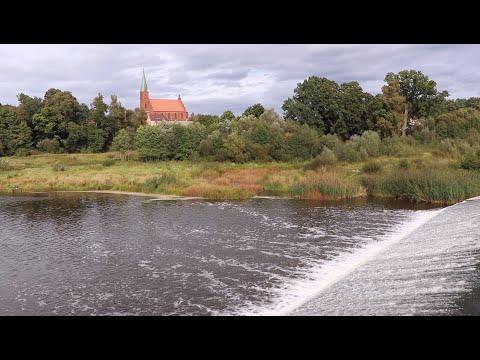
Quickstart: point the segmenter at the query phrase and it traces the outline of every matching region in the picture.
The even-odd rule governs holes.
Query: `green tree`
[[[30,149],[32,140],[31,135],[31,130],[18,108],[6,105],[4,106],[0,106],[0,155],[13,155],[18,149]]]
[[[173,158],[176,160],[185,160],[189,158],[192,154],[193,150],[193,146],[189,130],[186,126],[179,124],[173,124]]]
[[[249,159],[246,153],[246,145],[245,141],[241,135],[234,133],[232,133],[227,136],[225,143],[224,141],[224,146],[225,152],[227,159],[234,161],[236,163],[243,163]]]
[[[285,116],[302,124],[306,124],[316,128],[325,133],[334,133],[334,126],[340,118],[342,113],[341,98],[341,90],[339,85],[333,81],[315,76],[311,76],[302,83],[298,83],[294,91],[294,96],[285,101],[282,108],[285,112]]]
[[[394,109],[397,109],[393,103],[396,98],[388,98],[383,94],[378,94],[370,98],[367,105],[367,123],[366,128],[369,130],[377,131],[382,138],[394,136],[400,134],[400,125],[402,121],[403,114]],[[403,110],[404,101],[401,105]]]
[[[118,100],[117,96],[111,94],[111,102],[109,106],[109,112],[107,116],[107,121],[104,129],[107,135],[107,138],[105,146],[107,147],[112,143],[113,138],[120,129],[127,126],[126,114],[126,110],[121,104]]]
[[[68,126],[68,131],[69,135],[64,142],[65,149],[70,153],[79,152],[101,152],[104,147],[106,136],[106,134],[104,130],[96,127],[94,124],[81,124],[81,125],[71,122]]]
[[[228,110],[221,115],[220,120],[223,121],[227,120],[231,120],[235,119],[235,116],[232,111]]]
[[[97,128],[105,129],[107,125],[107,113],[109,109],[108,105],[104,102],[102,94],[98,93],[98,94],[94,99],[91,104],[90,115],[92,121]]]
[[[405,98],[402,132],[402,136],[405,136],[407,128],[411,122],[413,120],[423,116],[435,115],[442,111],[445,105],[445,100],[449,95],[447,91],[438,92],[436,86],[436,82],[430,79],[420,71],[412,70],[402,70],[398,74],[388,73],[385,78],[385,81],[389,86],[395,83],[398,88],[398,93]]]
[[[174,137],[172,124],[166,123],[160,123],[162,124],[152,126],[148,125],[142,126],[138,128],[135,137],[135,143],[140,159],[145,160],[168,160],[172,158],[175,138]]]
[[[128,161],[128,153],[134,149],[135,130],[132,128],[128,128],[126,129],[121,129],[114,138],[112,142],[111,150],[120,152],[122,161]]]
[[[147,118],[147,114],[146,113],[143,109],[139,108],[135,108],[134,110],[127,109],[126,112],[126,116],[127,122],[126,126],[135,129],[143,125],[146,125]]]
[[[258,103],[249,107],[243,112],[242,116],[247,116],[252,115],[256,117],[257,118],[261,116],[265,111],[265,108],[259,103]]]
[[[35,133],[38,134],[37,140],[57,138],[63,140],[65,140],[68,136],[68,125],[70,122],[79,123],[81,110],[80,105],[76,99],[70,92],[51,88],[47,91],[44,98],[44,105],[40,112],[33,115],[32,119],[32,123]]]
[[[288,151],[291,159],[301,159],[303,160],[310,159],[320,154],[322,147],[319,137],[316,131],[305,124],[301,126],[297,125],[294,130],[293,133],[289,134],[287,142],[288,147]]]
[[[334,132],[343,138],[346,139],[356,134],[360,134],[367,129],[367,106],[372,96],[369,94],[364,92],[358,82],[354,81],[355,82],[343,83],[340,87],[340,102],[341,116],[339,117],[334,125]]]

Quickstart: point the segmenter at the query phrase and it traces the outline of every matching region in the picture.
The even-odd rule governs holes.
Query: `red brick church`
[[[179,94],[178,99],[150,99],[149,95],[144,71],[143,74],[140,91],[140,107],[146,111],[147,115],[147,124],[154,125],[160,122],[167,121],[189,121],[189,114]]]

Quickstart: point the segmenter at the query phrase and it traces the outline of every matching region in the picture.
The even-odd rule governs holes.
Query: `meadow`
[[[46,191],[118,191],[200,197],[216,200],[239,200],[261,195],[271,195],[314,200],[337,200],[368,196],[378,196],[409,200],[413,202],[425,202],[443,204],[453,204],[468,198],[480,195],[480,177],[478,171],[462,169],[459,164],[459,157],[416,144],[401,152],[406,156],[393,156],[381,155],[354,162],[341,161],[329,162],[320,156],[310,161],[268,162],[249,162],[240,164],[228,162],[184,161],[165,161],[143,162],[131,155],[132,160],[120,161],[120,154],[114,152],[95,154],[48,154],[14,157],[0,158],[0,192],[7,193]]]

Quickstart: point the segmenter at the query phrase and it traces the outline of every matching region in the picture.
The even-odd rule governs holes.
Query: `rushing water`
[[[242,202],[162,201],[132,196],[97,194],[0,196],[0,315],[183,315],[374,314],[476,314],[475,298],[479,288],[478,271],[480,244],[478,222],[480,202],[469,202],[445,209],[434,209],[397,202],[360,199],[347,202],[319,202],[273,199],[254,199]],[[457,229],[456,222],[466,210],[470,214]]]

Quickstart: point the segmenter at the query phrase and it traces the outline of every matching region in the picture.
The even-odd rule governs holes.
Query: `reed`
[[[370,195],[385,196],[408,200],[414,202],[424,202],[444,204],[452,204],[480,194],[480,178],[478,173],[459,169],[451,170],[440,169],[438,170],[422,171],[418,170],[404,171],[398,173],[386,175],[365,175],[362,180],[362,184]]]

